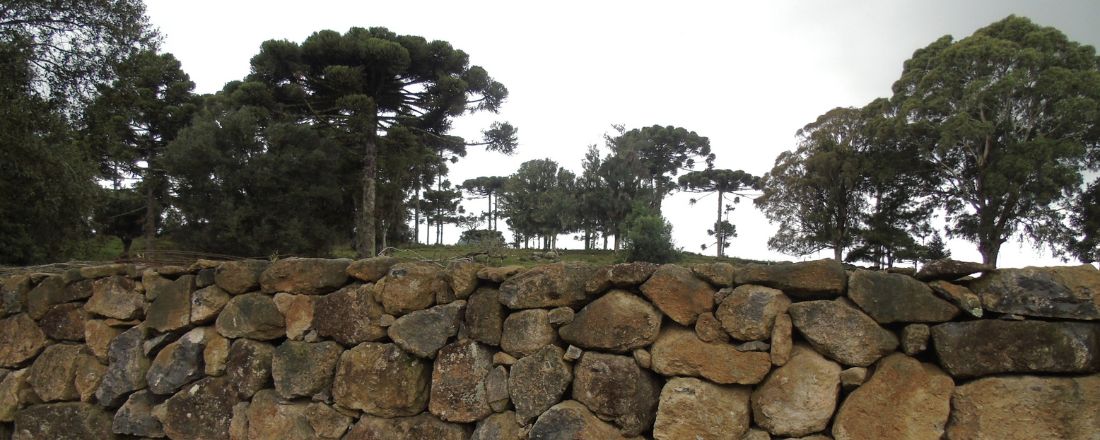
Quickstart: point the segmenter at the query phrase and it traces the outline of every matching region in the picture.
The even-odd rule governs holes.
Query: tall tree
[[[601,191],[604,197],[602,201],[604,222],[604,235],[614,235],[614,249],[619,250],[627,228],[627,221],[637,202],[643,202],[650,206],[653,198],[653,187],[648,185],[650,179],[647,167],[639,151],[627,149],[615,150],[615,138],[608,137],[607,141],[612,152],[604,157],[599,166],[598,174],[602,182]]]
[[[583,233],[584,248],[588,250],[596,248],[596,244],[599,234],[604,237],[605,248],[610,229],[608,215],[606,214],[610,192],[601,172],[603,162],[598,147],[590,144],[582,162],[582,173],[576,181],[577,197],[576,214],[577,226]]]
[[[860,110],[853,108],[835,108],[798,131],[799,143],[797,149],[780,154],[772,170],[762,178],[763,195],[754,201],[770,221],[779,224],[779,232],[768,240],[769,247],[790,254],[805,255],[825,249],[832,249],[834,258],[840,262],[845,251],[855,243],[865,203],[866,179],[863,172],[861,153],[867,149]]]
[[[1093,47],[1073,42],[1055,28],[1038,26],[1026,18],[1010,16],[956,42],[948,35],[920,49],[905,64],[901,78],[893,85],[894,97],[902,106],[901,116],[913,130],[928,138],[922,149],[943,184],[937,188],[936,197],[947,213],[950,234],[975,242],[985,263],[996,265],[1002,243],[1017,234],[1041,243],[1054,243],[1064,234],[1062,207],[1079,188],[1086,147],[1100,144],[1100,62]]]
[[[497,207],[499,195],[508,179],[502,176],[483,176],[472,179],[467,179],[462,183],[461,188],[465,191],[477,197],[484,197],[488,199],[488,208],[485,214],[489,229],[494,231],[498,230],[497,220]]]
[[[397,126],[402,126],[434,141],[453,142],[460,139],[445,135],[453,118],[468,112],[484,110],[495,112],[508,94],[505,87],[491,78],[483,68],[470,65],[466,54],[443,41],[428,41],[421,37],[400,35],[383,28],[353,28],[343,34],[328,30],[316,32],[300,44],[274,40],[263,43],[259,54],[252,59],[252,73],[248,79],[268,86],[287,112],[314,126],[341,131],[347,134],[346,142],[358,148],[361,168],[360,185],[356,199],[356,250],[361,255],[374,255],[376,248],[376,199],[379,153],[379,135]],[[498,124],[485,133],[489,149],[511,151],[515,146],[515,129],[508,124]]]
[[[608,140],[614,155],[636,154],[646,173],[645,178],[652,189],[652,199],[650,205],[660,213],[663,198],[677,187],[673,179],[682,171],[689,171],[693,169],[697,159],[702,159],[709,169],[713,164],[714,156],[711,152],[709,139],[680,127],[654,125],[622,132],[617,136]]]
[[[717,214],[713,231],[717,241],[717,257],[724,257],[724,250],[728,245],[728,238],[735,234],[732,224],[723,224],[724,204],[727,195],[734,195],[733,203],[737,203],[740,196],[747,191],[760,189],[760,179],[741,170],[716,169],[710,168],[702,171],[693,171],[679,177],[678,182],[682,190],[689,192],[709,194],[714,193],[717,199]]]
[[[1085,264],[1100,261],[1100,180],[1096,180],[1090,184],[1088,188],[1077,197],[1072,206],[1072,212],[1070,218],[1070,223],[1075,232],[1068,240],[1067,252]]]
[[[145,252],[152,251],[168,187],[167,177],[160,161],[163,150],[190,121],[201,100],[191,92],[195,85],[181,69],[180,64],[171,54],[158,54],[152,51],[142,51],[124,60],[117,68],[118,77],[112,84],[99,87],[99,94],[87,109],[86,118],[90,141],[100,156],[104,177],[112,180],[136,178],[140,180],[138,186],[144,195],[145,209],[143,224]]]
[[[542,248],[554,248],[557,234],[571,230],[574,217],[575,197],[575,176],[550,159],[528,161],[522,163],[517,171],[510,177],[500,198],[510,228],[524,237],[524,242],[531,237],[542,237]]]
[[[458,223],[461,214],[465,212],[461,206],[462,196],[461,189],[452,187],[451,181],[442,181],[437,188],[425,191],[424,196],[424,202],[425,220],[429,230],[434,223],[435,227],[435,245],[443,244],[443,228],[446,223]]]

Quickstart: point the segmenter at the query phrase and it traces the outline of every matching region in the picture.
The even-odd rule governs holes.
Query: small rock
[[[518,360],[510,369],[508,383],[509,394],[516,409],[517,419],[525,425],[561,400],[573,379],[572,368],[563,359],[564,354],[561,348],[552,345],[544,347],[536,353]]]
[[[159,289],[156,299],[152,301],[146,313],[145,325],[160,332],[169,332],[185,328],[190,324],[191,306],[191,294],[194,289],[194,276],[184,275],[163,288]]]
[[[335,292],[315,298],[313,305],[313,317],[312,328],[322,337],[330,338],[346,346],[352,346],[362,342],[378,341],[386,337],[386,330],[380,325],[384,312],[382,305],[375,301],[371,294],[371,288],[366,285],[352,285]]]
[[[158,296],[160,291],[170,286],[173,281],[159,275],[154,269],[145,269],[142,273],[142,278],[139,289],[137,284],[135,284],[135,292],[143,288],[146,301],[155,301]]]
[[[194,324],[204,324],[214,321],[230,299],[230,295],[219,287],[215,286],[209,286],[192,292],[191,301],[191,310],[190,321]]]
[[[436,298],[441,296],[446,297],[452,294],[443,269],[435,265],[424,263],[398,263],[392,267],[386,276],[378,284],[381,293],[380,299],[386,313],[397,316],[430,307],[436,302]]]
[[[272,297],[261,293],[251,293],[235,296],[229,301],[216,319],[216,328],[219,333],[228,338],[247,338],[259,340],[271,340],[286,336],[284,317],[279,311]]]
[[[653,430],[654,440],[705,439],[738,439],[749,430],[751,412],[749,402],[751,390],[746,387],[716,385],[705,381],[693,378],[673,378],[664,385],[660,395],[660,401]]]
[[[791,302],[781,291],[767,287],[751,285],[743,285],[738,287],[720,303],[715,316],[721,323],[723,329],[735,339],[742,341],[751,341],[764,340],[770,337],[776,316],[786,312]]]
[[[959,309],[952,304],[936,296],[930,287],[908,276],[863,270],[857,270],[849,277],[848,297],[877,322],[881,323],[906,322],[930,322],[934,323],[949,321],[959,313]]]
[[[337,405],[376,416],[390,418],[416,415],[427,409],[432,370],[431,364],[403,352],[397,345],[366,342],[344,352],[338,362],[332,388],[332,395]]]
[[[863,367],[852,367],[841,371],[840,376],[841,385],[844,390],[851,390],[865,383],[868,375],[868,369]]]
[[[640,367],[648,369],[652,369],[652,358],[651,354],[647,351],[643,349],[637,349],[632,352],[632,355]]]
[[[872,377],[847,397],[836,414],[832,430],[833,438],[837,440],[904,438],[942,438],[951,408],[951,396],[954,389],[954,381],[932,364],[922,363],[903,354],[896,353],[879,361]]]
[[[800,299],[812,299],[831,298],[844,294],[847,283],[847,275],[840,262],[830,259],[824,259],[815,261],[795,263],[784,263],[769,265],[752,264],[739,267],[734,280],[736,285],[753,284],[779,289],[787,295]]]
[[[85,305],[86,311],[105,317],[126,320],[141,317],[145,306],[145,299],[143,295],[134,291],[134,281],[127,277],[121,276],[114,276],[95,280],[92,285],[93,293]]]
[[[717,287],[733,287],[735,269],[731,264],[722,262],[708,263],[695,264],[691,266],[693,273],[700,278]]]
[[[230,347],[230,340],[222,336],[215,331],[206,331],[207,342],[203,351],[204,367],[204,373],[208,376],[219,376],[225,373]]]
[[[694,323],[699,314],[713,311],[714,289],[707,283],[695,277],[689,269],[675,265],[663,265],[639,288],[642,292],[658,309],[677,323],[687,326]]]
[[[1008,321],[1025,321],[1026,317],[1020,315],[1014,314],[1006,314],[996,318],[998,319]]]
[[[266,293],[284,292],[294,294],[316,295],[333,291],[347,284],[349,278],[346,271],[352,260],[344,259],[295,258],[288,258],[273,262],[261,274],[259,280],[262,291]]]
[[[80,268],[79,273],[82,279],[94,279],[108,277],[115,275],[126,275],[132,271],[133,271],[133,265],[120,263],[116,263],[114,264],[100,265]]]
[[[272,364],[274,349],[270,344],[247,339],[237,339],[231,344],[226,361],[225,376],[228,382],[232,386],[241,400],[248,400],[261,389],[271,386],[272,382]]]
[[[932,261],[927,263],[916,273],[915,278],[922,281],[944,280],[949,281],[956,280],[974,273],[991,271],[995,268],[986,264],[960,261],[948,259],[941,259]]]
[[[785,313],[776,317],[771,337],[770,355],[773,365],[777,366],[781,366],[785,364],[789,358],[793,346],[792,331],[792,321],[789,314]]]
[[[771,362],[767,353],[737,351],[732,345],[708,343],[699,340],[693,331],[674,325],[669,325],[663,330],[651,349],[653,371],[666,376],[684,376],[701,377],[720,384],[756,384],[762,380],[771,368]]]
[[[587,300],[585,286],[586,282],[597,269],[586,263],[570,262],[568,263],[556,263],[536,267],[509,278],[502,283],[500,289],[500,302],[512,310],[564,306],[579,306]]]
[[[869,366],[881,357],[894,351],[898,344],[897,337],[891,332],[882,328],[870,317],[852,307],[836,301],[819,300],[795,303],[790,306],[789,311],[793,323],[817,351],[845,365],[852,366]]]
[[[953,377],[959,378],[984,376],[1001,373],[1090,373],[1100,371],[1100,325],[1090,323],[1027,321],[979,320],[975,321],[946,323],[932,327],[933,344],[942,367]]]
[[[247,406],[243,419],[248,421],[246,431],[249,439],[307,440],[318,439],[339,439],[347,430],[352,421],[351,417],[341,414],[325,404],[316,402],[280,402],[276,393],[271,390],[262,390],[253,397],[251,404]]]
[[[333,371],[344,348],[332,341],[313,343],[287,340],[275,349],[272,358],[272,374],[276,391],[281,398],[289,400],[299,397],[309,397],[326,393],[332,382]]]
[[[161,422],[152,416],[153,407],[159,403],[153,394],[147,391],[139,391],[132,394],[113,416],[112,431],[116,434],[120,434],[141,437],[163,438],[165,435]]]
[[[658,268],[657,264],[646,262],[632,262],[616,264],[600,268],[585,282],[585,291],[590,294],[596,294],[604,292],[614,287],[624,289],[638,286],[647,281]]]
[[[500,348],[517,358],[529,355],[536,352],[545,346],[556,343],[558,339],[558,334],[550,323],[547,310],[543,309],[529,309],[512,313],[504,320]]]
[[[204,268],[198,270],[196,274],[196,287],[200,289],[216,285],[215,284],[215,268]]]
[[[963,286],[939,280],[928,282],[929,287],[942,298],[947,300],[963,311],[974,317],[982,318],[983,311],[980,297],[969,289]]]
[[[928,342],[930,337],[930,328],[924,324],[911,324],[903,328],[901,335],[901,345],[904,353],[908,355],[913,356],[926,350],[928,346]]]
[[[573,345],[569,345],[563,356],[563,359],[569,362],[575,361],[580,358],[583,354],[583,350],[580,348]]]
[[[76,402],[64,402],[51,404],[31,406],[15,414],[13,440],[62,439],[111,439],[115,438],[111,431],[112,418],[111,414],[92,404]]]
[[[496,365],[501,365],[510,366],[514,364],[517,360],[516,358],[504,352],[496,352],[493,356],[493,363]]]
[[[38,321],[39,326],[48,337],[55,340],[80,341],[84,340],[84,328],[88,315],[80,303],[68,303],[51,307],[42,319]]]
[[[205,378],[187,387],[174,395],[164,403],[164,411],[160,420],[168,438],[186,440],[221,439],[228,438],[233,408],[238,402],[233,386],[224,378]]]
[[[260,286],[260,276],[269,266],[270,262],[262,260],[244,260],[240,261],[230,261],[222,263],[215,271],[215,284],[225,291],[233,295],[241,294],[257,290]]]
[[[610,420],[620,427],[622,432],[626,435],[634,436],[650,429],[653,424],[661,391],[661,381],[652,373],[639,367],[632,357],[590,352],[586,352],[574,366],[574,379],[572,389],[572,398],[586,406],[601,419]]]
[[[470,338],[489,345],[499,346],[503,323],[506,316],[506,309],[499,301],[499,293],[496,289],[484,288],[479,288],[470,297],[467,304],[465,315],[465,322]]]
[[[465,425],[445,422],[428,413],[424,413],[411,417],[389,418],[383,418],[365,415],[355,424],[344,438],[344,440],[372,440],[376,439],[395,440],[466,440],[470,437],[469,428]]]
[[[0,278],[0,318],[10,316],[25,311],[27,302],[27,295],[31,288],[31,284],[30,277],[25,275],[14,275],[4,278]]]
[[[582,404],[573,400],[568,400],[555,405],[540,415],[532,427],[528,438],[532,440],[581,439],[618,440],[626,439],[614,426],[602,421],[593,414]]]
[[[999,376],[979,379],[956,387],[951,402],[951,417],[946,439],[999,440],[1062,439],[1091,439],[1096,438],[1100,421],[1096,408],[1100,408],[1100,375],[1076,377]]]
[[[496,365],[485,378],[485,394],[490,406],[493,411],[498,413],[507,410],[510,402],[510,397],[508,389],[508,369],[501,365]]]
[[[158,274],[171,278],[176,278],[182,275],[191,273],[191,270],[187,267],[176,265],[165,265],[154,268]]]
[[[584,348],[622,353],[650,345],[655,341],[660,330],[662,316],[653,305],[638,296],[622,290],[615,290],[600,297],[583,308],[570,323],[561,327],[559,333],[564,341]],[[505,323],[506,335],[509,322],[517,315],[531,311],[513,313]]]
[[[548,317],[551,324],[557,326],[565,325],[571,323],[575,317],[575,312],[570,307],[558,307],[549,311]]]
[[[500,283],[518,274],[526,269],[525,267],[516,265],[511,266],[497,267],[485,267],[479,270],[477,274],[478,278],[496,283]]]
[[[381,279],[387,274],[391,267],[399,262],[397,258],[386,256],[377,257],[362,259],[351,262],[347,267],[346,271],[348,275],[362,282],[372,283]]]
[[[735,349],[742,352],[768,352],[770,349],[770,344],[762,341],[752,341],[736,345],[735,344]]]
[[[704,342],[717,343],[728,343],[730,340],[730,336],[722,327],[721,321],[720,323],[713,313],[707,312],[699,315],[694,327],[697,337]]]
[[[824,430],[830,421],[837,403],[840,387],[841,366],[825,358],[807,346],[799,344],[794,346],[790,359],[785,365],[778,368],[752,393],[753,420],[772,434],[798,437]]]
[[[387,328],[395,324],[397,319],[392,315],[387,314],[383,314],[378,320],[378,324],[380,327]]]
[[[412,312],[397,319],[394,324],[387,329],[390,339],[408,353],[425,358],[435,358],[436,352],[446,344],[448,340],[457,334],[461,318],[464,314],[466,302],[460,300],[449,304],[433,307],[429,309]],[[447,418],[443,416],[443,420],[454,421]]]
[[[492,360],[492,353],[488,347],[472,340],[453,343],[442,348],[434,364],[429,402],[429,412],[445,421],[461,423],[468,423],[483,419],[493,412],[488,400],[486,379],[493,369]]]

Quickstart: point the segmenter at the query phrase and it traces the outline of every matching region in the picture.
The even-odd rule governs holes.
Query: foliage
[[[721,217],[733,210],[732,204],[723,207],[727,193],[736,195],[732,201],[734,204],[739,202],[741,193],[760,188],[760,179],[741,170],[716,169],[710,168],[705,170],[689,172],[678,179],[679,186],[683,191],[698,193],[715,193],[717,201],[717,215],[713,228],[708,230],[708,234],[716,237],[717,256],[722,257],[726,248],[730,245],[728,238],[736,237],[736,228]],[[692,199],[692,203],[696,203],[696,199]],[[707,249],[704,244],[703,250]]]
[[[492,247],[505,245],[505,240],[503,235],[500,231],[481,229],[471,229],[462,232],[458,241],[458,245],[463,246]]]
[[[465,191],[479,197],[486,197],[488,200],[488,209],[484,215],[489,224],[489,228],[495,231],[498,230],[497,219],[499,196],[500,191],[504,188],[507,178],[502,176],[483,176],[472,179],[468,179],[462,183],[461,188]]]
[[[632,214],[627,226],[625,254],[626,262],[643,261],[661,264],[679,261],[680,253],[674,246],[672,240],[672,225],[662,216],[654,210],[643,204],[638,204]]]
[[[933,235],[929,242],[924,248],[923,261],[930,261],[946,259],[951,258],[951,252],[946,248],[946,244],[938,233]]]
[[[116,237],[121,241],[122,247],[117,257],[129,257],[132,244],[135,239],[142,236],[146,209],[142,194],[131,188],[121,188],[119,189],[104,189],[94,210],[93,219],[93,224],[98,235]]]
[[[558,234],[571,230],[573,226],[575,204],[575,177],[573,173],[558,166],[556,162],[549,159],[527,161],[521,164],[517,172],[510,177],[500,198],[509,228],[526,238],[540,236],[544,237],[544,247],[552,247],[554,238]]]
[[[985,263],[996,264],[1001,245],[1017,233],[1038,243],[1054,243],[1065,235],[1061,207],[1079,187],[1087,146],[1100,143],[1100,64],[1093,47],[1070,41],[1057,29],[1035,25],[1026,18],[1010,16],[956,42],[948,35],[915,52],[905,64],[901,78],[894,84],[894,99],[901,107],[900,117],[908,122],[911,137],[921,144],[923,154],[935,167],[936,177],[943,183],[936,188],[935,198],[947,213],[950,234],[976,243]]]
[[[442,181],[436,189],[424,191],[423,209],[425,213],[425,221],[429,228],[434,224],[436,228],[436,244],[441,244],[443,239],[443,225],[447,223],[458,223],[465,210],[461,207],[462,195],[461,189],[452,187],[450,181]]]
[[[1070,223],[1077,233],[1069,238],[1067,249],[1069,253],[1083,263],[1089,263],[1100,261],[1100,178],[1090,184],[1088,188],[1077,197],[1074,201],[1070,218]]]
[[[608,139],[608,144],[615,156],[623,157],[632,156],[629,160],[636,160],[642,173],[639,177],[643,178],[652,190],[650,206],[660,212],[663,198],[676,188],[673,178],[681,171],[688,171],[694,168],[696,159],[702,159],[708,168],[712,166],[714,159],[708,138],[704,137],[680,127],[654,125],[628,131],[621,131],[619,135]]]

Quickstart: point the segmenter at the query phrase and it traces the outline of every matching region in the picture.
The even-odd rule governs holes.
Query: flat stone
[[[540,416],[531,428],[528,439],[533,440],[583,439],[619,440],[626,438],[612,425],[602,421],[593,414],[581,403],[571,400],[567,400],[553,406]]]
[[[715,317],[713,313],[707,312],[699,315],[695,323],[694,329],[698,338],[704,342],[719,343],[727,343],[731,340],[729,334],[723,329],[720,321]]]
[[[746,352],[752,351],[761,352],[769,352],[770,348],[770,344],[762,341],[751,341],[746,343],[737,344],[733,347],[739,351]]]
[[[941,280],[950,281],[965,277],[974,273],[991,271],[995,268],[986,264],[946,259],[942,259],[925,263],[921,269],[915,274],[915,278],[922,281],[926,281]]]
[[[85,348],[79,345],[58,344],[47,347],[36,359],[34,363],[30,368],[27,380],[36,394],[43,402],[70,401],[79,400],[81,396],[76,387],[76,381],[79,364],[86,358],[92,358]]]
[[[733,287],[735,270],[732,264],[721,262],[714,263],[705,263],[695,264],[691,266],[693,273],[700,278],[717,287]]]
[[[111,430],[112,419],[111,414],[92,404],[76,402],[67,402],[32,406],[16,413],[12,440],[64,439],[85,440],[116,439]]]
[[[829,423],[835,410],[840,389],[840,365],[823,357],[808,346],[800,344],[793,347],[790,360],[784,365],[776,369],[752,394],[753,420],[772,434],[795,437],[806,435],[824,430]]]
[[[563,340],[586,349],[608,351],[622,353],[650,345],[655,341],[660,330],[662,316],[653,305],[636,295],[622,290],[614,290],[600,297],[586,306],[574,316],[572,322],[561,327],[558,332]]]
[[[262,291],[266,293],[284,292],[288,293],[316,295],[334,291],[348,283],[349,278],[346,270],[351,263],[350,259],[291,258],[274,261],[261,273],[259,281]]]
[[[307,332],[311,329],[314,318],[314,307],[313,302],[316,296],[308,295],[298,295],[283,293],[281,292],[274,295],[273,299],[278,310],[284,317],[287,338],[293,340],[301,340]]]
[[[984,275],[979,279],[969,284],[970,289],[980,296],[985,310],[1028,316],[1082,320],[1100,320],[1100,272],[1093,265],[1087,265],[1041,268],[1031,267],[1020,269],[1000,269]]]
[[[84,340],[84,326],[87,319],[88,315],[80,303],[68,303],[51,307],[42,319],[38,321],[39,326],[48,337],[55,340],[80,341]]]
[[[751,413],[749,402],[751,390],[747,387],[718,385],[694,378],[672,378],[664,386],[660,395],[660,402],[653,431],[653,439],[658,440],[703,439],[719,439],[740,440],[749,429]]]
[[[946,439],[997,440],[1065,439],[1070,440],[1092,440],[1100,430],[1100,413],[1094,409],[1100,408],[1100,374],[1080,377],[1058,377],[1006,376],[983,378],[956,387],[952,399],[952,411]]]
[[[953,380],[933,364],[923,363],[903,354],[896,353],[879,361],[871,379],[850,394],[845,400],[836,415],[832,430],[833,438],[837,440],[873,439],[897,439],[942,438],[951,408],[951,396],[955,386]]]
[[[204,372],[203,363],[203,353],[206,341],[205,329],[199,328],[189,332],[178,340],[164,347],[156,356],[146,374],[146,381],[151,392],[162,395],[173,394],[185,385],[202,377]]]
[[[272,297],[261,293],[251,293],[235,296],[229,301],[217,318],[215,325],[219,333],[228,338],[247,338],[259,340],[271,340],[286,336],[285,319],[278,309]]]
[[[230,299],[230,295],[222,289],[216,286],[209,286],[192,292],[191,301],[191,310],[190,321],[195,324],[204,324],[214,321]]]
[[[625,435],[637,435],[650,429],[653,424],[661,391],[661,382],[656,375],[639,367],[632,357],[592,352],[586,352],[574,366],[574,379],[572,389],[572,398],[583,404],[600,418],[614,422]]]
[[[632,352],[632,356],[640,367],[647,369],[652,369],[652,356],[648,350],[642,349],[637,349]]]
[[[427,409],[432,370],[431,364],[403,352],[397,345],[366,342],[345,351],[339,359],[332,387],[333,398],[337,404],[346,408],[363,411],[371,415],[390,418],[416,415]]]
[[[935,323],[949,321],[959,313],[959,309],[949,302],[936,296],[930,287],[908,276],[863,270],[857,270],[849,277],[848,296],[865,312],[879,323],[908,322],[926,322]]]
[[[570,262],[550,264],[535,267],[505,280],[500,287],[500,301],[510,309],[548,308],[563,306],[577,307],[583,304],[587,299],[585,283],[598,270],[593,266],[586,263]]]
[[[326,394],[332,382],[333,372],[343,349],[338,343],[331,341],[312,343],[288,340],[279,345],[274,351],[272,359],[272,374],[276,391],[280,397],[287,400],[299,397],[310,397],[321,394]]]
[[[465,312],[466,301],[460,300],[449,304],[433,307],[429,309],[412,312],[397,319],[393,325],[387,328],[387,332],[391,340],[408,353],[425,358],[435,358],[437,352],[447,343],[449,339],[457,335],[461,319]],[[455,421],[444,417],[443,420]]]
[[[215,284],[220,288],[233,295],[236,295],[258,290],[260,286],[260,275],[270,266],[270,261],[258,260],[244,260],[240,261],[230,261],[222,263],[215,271]]]
[[[509,366],[514,364],[517,360],[516,358],[504,352],[496,352],[493,356],[493,363],[497,365],[505,365]]]
[[[794,263],[784,263],[769,265],[751,264],[739,267],[736,273],[735,280],[735,285],[752,284],[775,288],[783,291],[786,295],[799,299],[816,299],[831,298],[844,294],[847,283],[847,274],[840,262],[830,259],[824,259],[815,261]]]
[[[94,281],[92,287],[93,293],[85,305],[86,311],[105,317],[126,320],[140,318],[144,311],[145,297],[134,289],[134,281],[127,277],[119,276],[106,277]]]
[[[185,328],[190,324],[191,306],[191,294],[194,289],[194,276],[184,275],[163,288],[159,289],[156,299],[152,301],[146,313],[145,325],[160,332],[169,332]]]
[[[510,411],[507,411],[491,415],[478,423],[470,439],[471,440],[526,440],[526,436],[521,426],[517,423],[515,413]]]
[[[312,328],[322,337],[330,338],[346,346],[353,346],[362,342],[369,342],[381,340],[386,336],[386,329],[381,326],[381,320],[385,312],[381,304],[372,297],[370,287],[364,286],[349,286],[337,291],[317,298],[314,302]]]
[[[741,352],[728,344],[703,342],[691,330],[673,325],[667,325],[651,348],[653,371],[666,376],[687,376],[704,378],[719,384],[756,384],[763,380],[771,368],[771,362],[767,353],[753,352]]]
[[[380,300],[387,314],[398,316],[418,310],[423,310],[435,304],[437,297],[447,297],[453,295],[443,269],[435,265],[426,263],[399,263],[391,267],[388,273],[378,284]]]
[[[446,271],[449,277],[451,289],[454,293],[456,299],[463,300],[467,299],[476,289],[479,281],[477,274],[484,265],[470,261],[461,260],[456,260],[448,263]]]
[[[428,413],[424,413],[411,417],[389,418],[382,418],[364,414],[342,440],[373,440],[377,439],[396,440],[422,440],[426,439],[441,440],[467,440],[470,435],[470,428],[466,425],[445,422]]]
[[[714,288],[704,281],[694,276],[690,270],[681,266],[673,265],[662,265],[653,274],[640,288],[643,294],[662,312],[674,321],[682,325],[688,326],[694,323],[699,314],[713,311]]]
[[[984,320],[947,323],[932,327],[933,345],[943,368],[954,377],[975,377],[1001,373],[1088,373],[1100,371],[1100,323]]]
[[[154,268],[158,273],[164,276],[172,278],[176,278],[182,275],[188,274],[192,273],[191,268],[179,265],[164,265]]]
[[[357,260],[350,263],[347,267],[346,272],[351,277],[364,282],[371,283],[378,281],[386,275],[392,266],[400,262],[397,258],[386,256],[375,257]]]
[[[351,417],[341,414],[325,404],[316,402],[282,402],[273,390],[262,390],[255,395],[247,409],[247,418],[248,422],[247,433],[249,439],[309,440],[318,439],[339,439],[347,430],[352,421]]]
[[[530,309],[511,313],[504,321],[501,340],[501,349],[518,358],[529,355],[538,351],[544,346],[556,343],[558,339],[558,333],[549,322],[548,311],[544,309]]]
[[[0,367],[7,368],[17,367],[38,355],[46,346],[48,342],[44,333],[31,317],[23,313],[0,320]]]
[[[585,289],[587,293],[592,294],[602,293],[612,288],[626,289],[639,286],[648,280],[651,275],[656,271],[659,265],[647,262],[630,262],[628,263],[621,263],[599,268],[593,274],[585,283]]]
[[[238,403],[237,395],[233,390],[233,386],[223,377],[221,378],[205,378],[189,386],[175,394],[164,403],[165,411],[160,419],[166,435],[171,439],[190,440],[203,440],[228,439],[233,407]]]
[[[776,316],[786,312],[791,302],[781,291],[771,288],[753,285],[742,285],[733,290],[718,306],[715,316],[721,323],[723,329],[732,337],[740,341],[755,341],[768,339],[771,335]]]
[[[160,403],[153,394],[147,391],[139,391],[130,395],[126,402],[115,413],[112,424],[112,433],[149,438],[164,438],[165,434],[161,422],[152,415],[153,407]]]
[[[930,328],[924,324],[911,324],[903,328],[901,335],[901,346],[904,353],[908,355],[913,356],[926,350],[927,349],[930,336]]]
[[[246,339],[237,339],[231,344],[226,361],[226,370],[225,376],[234,389],[241,400],[248,400],[261,389],[269,387],[273,383],[272,374],[272,362],[274,354],[274,347],[267,343]]]
[[[984,312],[982,306],[980,297],[968,288],[963,286],[940,280],[928,282],[929,287],[942,298],[947,300],[971,316],[981,318]]]
[[[499,346],[504,318],[507,316],[505,307],[499,302],[499,290],[483,287],[476,290],[469,298],[464,316],[468,335],[471,339],[494,346]]]
[[[492,351],[486,346],[470,339],[448,345],[440,350],[438,358],[434,362],[428,411],[444,421],[462,423],[476,422],[493,413],[489,403],[486,386],[486,379],[493,368],[492,359]]]
[[[102,265],[83,267],[79,269],[80,276],[85,279],[94,279],[112,276],[113,275],[126,275],[134,271],[134,268],[132,264],[117,263],[113,264]]]
[[[143,326],[138,326],[121,333],[110,342],[108,350],[108,369],[95,395],[100,405],[108,407],[116,407],[125,402],[127,396],[131,393],[146,387],[146,374],[151,362],[144,352],[143,343],[147,335],[147,329]]]
[[[519,421],[525,425],[561,400],[573,380],[572,367],[562,359],[564,354],[561,348],[554,346],[546,346],[536,353],[518,360],[510,369],[508,384],[509,392]]]
[[[881,357],[894,351],[898,345],[898,339],[893,333],[881,327],[870,317],[853,307],[838,301],[819,300],[795,303],[790,306],[789,311],[794,327],[800,331],[817,351],[832,359],[849,366],[869,366]]]
[[[784,365],[788,361],[793,346],[792,329],[793,325],[789,314],[785,313],[777,316],[772,329],[771,342],[769,352],[773,365],[780,366]]]
[[[497,267],[485,267],[479,270],[477,274],[478,278],[496,283],[500,283],[509,278],[518,274],[526,269],[524,266],[512,265],[511,266]]]

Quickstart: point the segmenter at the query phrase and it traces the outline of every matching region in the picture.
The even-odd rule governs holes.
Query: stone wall
[[[913,275],[846,269],[832,261],[764,266],[623,264],[600,268],[573,263],[497,268],[457,261],[446,267],[384,258],[361,260],[288,259],[277,261],[199,262],[191,267],[142,268],[123,264],[69,270],[62,274],[24,274],[0,279],[0,438],[345,439],[772,439],[1098,439],[1100,424],[1100,272],[1090,266],[999,270],[975,280],[961,278],[987,269],[979,265],[940,261]]]

